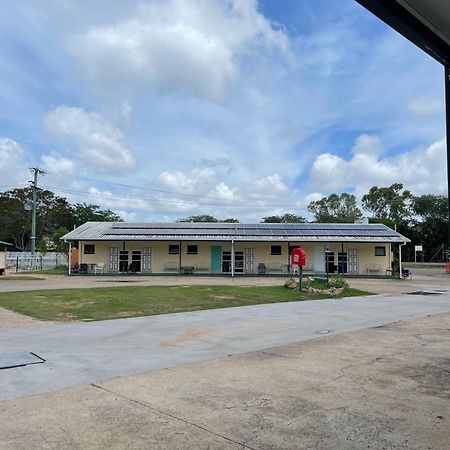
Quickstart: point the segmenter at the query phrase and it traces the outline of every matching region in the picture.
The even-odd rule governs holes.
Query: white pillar
[[[71,246],[71,241],[69,241],[69,250],[68,267],[68,274],[71,275],[71,262],[72,264],[71,251],[72,247]]]
[[[234,276],[235,266],[235,262],[234,245],[234,240],[232,240],[231,243],[231,274],[233,278]]]

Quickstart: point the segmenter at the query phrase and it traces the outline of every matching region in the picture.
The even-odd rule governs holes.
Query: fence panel
[[[8,252],[7,255],[6,267],[11,272],[16,272],[39,271],[56,268],[62,266],[68,266],[68,256],[64,253],[52,252],[44,253],[36,252],[35,256],[33,257],[30,252]]]

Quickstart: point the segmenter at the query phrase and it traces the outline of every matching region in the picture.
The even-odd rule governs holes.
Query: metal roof
[[[450,2],[447,0],[355,0],[431,56],[444,65],[450,64]]]
[[[76,241],[127,241],[131,240],[148,241],[235,241],[310,242],[410,242],[410,240],[383,224],[308,223],[291,224],[287,223],[262,224],[182,222],[178,223],[137,223],[115,222],[87,222],[78,228],[66,234],[60,239]]]

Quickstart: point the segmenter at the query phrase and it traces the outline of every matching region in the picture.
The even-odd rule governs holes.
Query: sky
[[[149,0],[145,1],[85,0],[0,0],[0,191],[28,185],[31,166],[46,170],[38,184],[73,202],[94,203],[119,213],[127,221],[170,221],[196,214],[210,214],[221,219],[233,217],[245,222],[256,222],[266,215],[292,213],[308,217],[307,204],[332,193],[352,192],[359,200],[373,185],[386,186],[398,181],[417,195],[428,193],[447,195],[443,67],[352,0]]]

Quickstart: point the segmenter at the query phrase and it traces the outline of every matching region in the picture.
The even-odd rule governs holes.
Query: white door
[[[254,273],[254,249],[252,248],[245,248],[244,251],[244,272],[247,273]]]
[[[352,248],[347,250],[348,256],[348,274],[359,274],[358,253],[358,249],[356,248]]]
[[[110,247],[109,250],[109,272],[118,272],[119,268],[119,252],[118,247]]]
[[[314,246],[314,271],[320,273],[324,273],[325,271],[325,252],[324,247],[320,246],[316,246],[315,248]]]
[[[142,255],[141,266],[142,272],[151,272],[152,270],[152,248],[150,247],[145,247],[143,248],[142,249]]]

